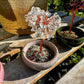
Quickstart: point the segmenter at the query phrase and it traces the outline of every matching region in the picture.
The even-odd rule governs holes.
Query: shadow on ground
[[[5,81],[13,81],[18,80],[25,79],[34,75],[38,73],[38,71],[33,70],[26,66],[23,62],[21,58],[17,58],[19,59],[12,61],[10,64],[10,62],[4,66],[5,74],[4,82]]]

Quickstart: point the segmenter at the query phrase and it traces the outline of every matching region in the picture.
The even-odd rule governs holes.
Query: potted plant
[[[0,84],[2,84],[4,77],[4,69],[2,63],[0,61]]]
[[[84,42],[84,31],[83,31],[80,29],[73,27],[72,27],[75,16],[76,11],[79,9],[84,9],[84,1],[80,0],[75,0],[71,1],[71,2],[66,4],[65,7],[65,9],[72,12],[72,17],[70,27],[67,27],[69,26],[59,28],[56,33],[57,38],[58,38],[66,44],[68,44],[70,46],[75,46],[79,45]]]
[[[40,37],[42,39],[40,40],[36,40],[27,44],[23,49],[22,56],[24,63],[31,68],[39,71],[40,70],[46,69],[50,67],[57,61],[58,51],[57,47],[52,43],[43,39],[45,39],[45,36],[49,41],[49,39],[54,37],[52,33],[55,32],[55,31],[60,25],[61,20],[58,14],[56,12],[52,17],[48,18],[48,17],[50,14],[49,12],[42,10],[38,7],[32,7],[31,11],[26,15],[25,14],[26,22],[28,22],[28,25],[32,27],[31,31],[34,31],[36,36],[36,37]]]

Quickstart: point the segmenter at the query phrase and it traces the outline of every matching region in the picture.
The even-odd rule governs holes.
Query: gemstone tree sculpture
[[[40,47],[40,53],[42,53],[42,47],[43,39],[47,38],[49,41],[50,38],[54,38],[53,33],[60,27],[61,19],[57,13],[56,13],[52,16],[50,17],[51,14],[47,11],[42,10],[38,7],[32,7],[30,12],[27,12],[29,13],[25,15],[26,22],[28,22],[28,26],[32,27],[31,31],[34,31],[36,36],[36,37],[40,37],[41,38]]]
[[[84,8],[84,1],[80,0],[74,0],[69,3],[66,3],[65,8],[65,10],[71,11],[72,13],[72,19],[70,25],[69,32],[70,34],[71,30],[75,16],[76,11],[79,9],[83,10]]]

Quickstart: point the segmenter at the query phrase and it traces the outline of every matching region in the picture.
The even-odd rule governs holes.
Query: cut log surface
[[[10,62],[4,66],[5,72],[5,79],[3,83],[4,84],[33,84],[35,82],[50,71],[54,68],[69,56],[78,49],[82,46],[84,45],[84,43],[79,46],[71,48],[71,49],[63,45],[62,45],[57,41],[55,40],[57,39],[54,39],[50,41],[53,42],[57,47],[59,51],[58,61],[54,64],[56,65],[54,65],[50,68],[46,70],[43,70],[39,72],[32,70],[26,66],[24,64],[21,58],[21,57],[12,61],[13,62]],[[34,40],[36,39],[24,39],[26,40],[21,40],[13,41],[9,42],[11,41],[6,41],[7,44],[7,42],[12,44],[9,45],[9,47],[23,47],[29,42]],[[5,43],[6,42],[1,42],[1,44]]]
[[[76,65],[64,76],[56,83],[54,84],[84,84],[84,58]]]
[[[3,26],[5,30],[11,33],[20,35],[23,34],[31,34],[32,32],[31,33],[31,29],[32,28],[28,27],[28,23],[26,22],[25,21],[24,15],[28,13],[29,9],[30,11],[32,6],[33,6],[37,7],[36,6],[41,8],[42,9],[47,10],[47,0],[42,1],[44,0],[3,0],[5,1],[1,0],[0,1],[0,21]]]

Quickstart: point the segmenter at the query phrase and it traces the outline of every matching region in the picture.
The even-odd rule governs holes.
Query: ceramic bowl
[[[57,38],[65,44],[68,45],[72,47],[77,46],[83,43],[84,41],[84,31],[78,28],[74,27],[72,27],[72,31],[76,33],[78,36],[79,37],[75,39],[65,38],[63,36],[59,35],[59,32],[67,30],[69,30],[69,26],[67,26],[59,28],[56,32],[56,38]]]
[[[58,50],[56,46],[52,43],[48,41],[44,40],[43,43],[44,46],[49,48],[50,50],[51,48],[51,52],[52,50],[54,54],[52,59],[49,61],[41,63],[34,62],[30,60],[26,57],[27,50],[33,45],[37,44],[40,45],[40,41],[42,40],[37,40],[33,41],[27,44],[26,45],[23,49],[22,54],[22,58],[25,64],[29,67],[33,69],[38,71],[47,69],[51,67],[56,63],[58,56],[59,52],[58,54]]]

